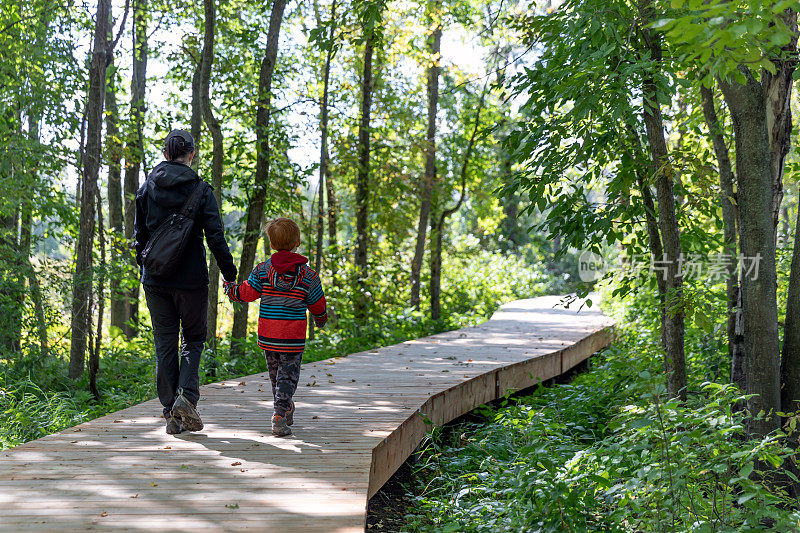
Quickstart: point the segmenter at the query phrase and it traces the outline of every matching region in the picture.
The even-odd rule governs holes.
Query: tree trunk
[[[358,165],[356,183],[355,208],[356,212],[356,246],[354,255],[355,275],[354,313],[357,324],[363,325],[367,322],[368,304],[367,278],[368,274],[368,251],[369,229],[368,225],[370,154],[370,120],[373,95],[373,56],[376,38],[375,27],[379,22],[380,13],[374,18],[368,14],[369,19],[364,29],[365,35],[363,72],[361,87],[361,112],[358,135]]]
[[[32,214],[32,209],[29,209],[23,219],[21,226],[21,241],[24,254],[24,263],[23,267],[26,271],[36,317],[40,351],[40,356],[46,357],[49,349],[47,326],[41,287],[34,267],[30,259],[31,254]],[[39,125],[41,118],[40,112],[32,112],[28,117],[28,134],[30,141],[38,146],[39,140]],[[35,156],[31,170],[34,182],[38,171],[38,157]]]
[[[215,0],[204,0],[205,22],[204,42],[201,66],[201,105],[204,120],[212,138],[213,147],[212,152],[212,184],[214,188],[214,194],[222,213],[223,143],[223,137],[220,124],[214,115],[210,98],[210,86],[211,72],[214,59],[214,48],[216,13]],[[216,351],[216,341],[220,270],[213,253],[210,258],[209,273],[209,293],[207,342],[212,350]]]
[[[788,291],[783,344],[781,356],[781,411],[788,413],[800,410],[800,309],[798,305],[800,301],[800,239],[800,206],[796,222],[794,247],[792,257]]]
[[[253,268],[264,215],[269,173],[269,145],[268,128],[270,119],[271,93],[272,80],[278,53],[278,41],[286,0],[274,0],[272,7],[265,54],[260,70],[256,119],[256,132],[257,162],[253,186],[248,204],[246,225],[243,240],[243,246],[238,275],[240,283],[248,278]],[[242,339],[246,336],[247,326],[248,306],[244,305],[237,308],[234,314],[233,339]],[[231,349],[231,355],[241,355],[244,349],[241,342],[233,342]]]
[[[776,242],[781,203],[783,198],[783,182],[782,178],[785,158],[789,151],[791,144],[791,131],[792,127],[790,102],[797,52],[797,14],[791,10],[787,10],[780,16],[792,32],[794,36],[790,43],[783,47],[782,54],[792,59],[782,59],[774,61],[777,71],[775,75],[770,74],[767,70],[763,71],[761,83],[765,90],[767,131],[769,136],[770,154],[770,164],[772,180],[772,211]]]
[[[197,151],[191,165],[193,169],[197,170],[201,159],[200,146],[202,133],[203,115],[201,99],[202,71],[202,52],[199,58],[191,51],[189,55],[195,66],[192,77],[191,88],[191,105],[190,132],[195,142],[195,146]]]
[[[79,230],[74,276],[73,281],[69,375],[70,379],[77,379],[83,373],[88,330],[90,322],[89,305],[92,281],[92,252],[95,228],[95,204],[97,192],[97,183],[102,152],[101,137],[107,61],[109,48],[107,40],[111,0],[99,0],[97,12],[91,65],[89,75],[89,87],[87,99],[87,140],[84,161]]]
[[[723,221],[724,253],[729,260],[726,284],[727,306],[727,328],[728,350],[731,363],[731,381],[744,390],[746,386],[743,371],[744,354],[742,333],[737,324],[741,324],[741,308],[739,304],[740,296],[737,261],[737,211],[734,202],[734,194],[733,186],[735,179],[730,160],[728,148],[723,137],[723,129],[719,122],[714,103],[713,89],[701,86],[701,98],[704,116],[715,153],[719,171],[719,179],[721,194],[720,199]]]
[[[686,384],[684,342],[684,324],[682,279],[679,270],[681,251],[679,231],[675,208],[675,199],[673,191],[673,181],[677,173],[670,163],[660,106],[658,102],[658,89],[654,74],[650,73],[645,76],[643,81],[644,109],[644,119],[651,155],[656,171],[656,187],[660,232],[663,249],[662,259],[667,265],[662,265],[666,292],[665,304],[666,308],[663,336],[665,347],[665,367],[667,375],[667,386],[670,396],[686,400]],[[648,29],[643,29],[645,44],[652,60],[658,65],[662,58],[661,42],[657,34]],[[648,14],[645,9],[645,19]]]
[[[108,80],[106,90],[106,141],[108,160],[108,176],[107,189],[111,248],[113,265],[119,265],[126,258],[124,244],[124,216],[121,171],[122,145],[118,123],[119,115],[116,93],[116,70],[113,55],[108,70]],[[125,294],[121,287],[121,281],[119,272],[113,271],[110,276],[110,326],[123,330],[126,317],[126,305]]]
[[[731,113],[735,135],[736,173],[738,182],[737,199],[740,227],[740,248],[745,260],[757,265],[757,272],[751,273],[743,272],[741,280],[744,346],[747,357],[745,363],[746,393],[754,395],[747,400],[747,407],[754,416],[762,411],[767,415],[762,420],[750,420],[749,430],[758,435],[766,435],[778,427],[778,419],[774,412],[780,409],[779,370],[778,357],[779,349],[777,312],[775,246],[771,157],[764,88],[748,69],[742,67],[745,83],[721,81],[720,85]]]
[[[134,234],[135,196],[139,186],[139,176],[144,156],[143,132],[145,111],[146,70],[148,57],[147,28],[147,0],[133,0],[133,72],[131,86],[131,114],[134,130],[127,144],[124,184],[125,192],[125,235],[127,243],[132,243]],[[135,337],[138,333],[139,283],[134,283],[127,294],[127,302],[123,332],[129,339]],[[133,247],[129,245],[128,259],[132,273],[139,271],[132,251]]]
[[[105,272],[106,268],[105,237],[102,209],[102,198],[99,189],[96,189],[97,212],[98,224],[98,240],[103,268],[100,269],[96,292],[98,303],[98,317],[96,329],[94,337],[94,344],[90,343],[89,374],[89,389],[96,401],[100,401],[100,394],[97,385],[97,375],[99,371],[100,358],[100,351],[102,344],[102,334],[104,310],[105,301],[104,294]],[[91,296],[90,298],[90,308],[91,306]],[[89,322],[91,325],[91,318]]]
[[[431,205],[431,195],[436,175],[436,122],[439,94],[440,58],[442,27],[441,23],[442,1],[436,0],[429,5],[429,16],[434,19],[436,26],[427,39],[430,65],[427,70],[427,90],[428,106],[427,129],[425,147],[425,174],[419,191],[420,201],[420,207],[415,250],[411,265],[411,281],[410,304],[414,309],[419,309],[420,301],[420,278]]]
[[[441,313],[441,297],[442,246],[444,229],[447,218],[459,210],[463,203],[466,193],[466,180],[470,161],[479,129],[481,115],[484,105],[489,86],[487,80],[480,97],[475,116],[474,127],[465,150],[461,168],[460,181],[461,188],[459,200],[453,207],[442,210],[440,215],[431,226],[431,236],[433,243],[431,258],[431,279],[430,283],[431,315],[432,320],[439,320]]]

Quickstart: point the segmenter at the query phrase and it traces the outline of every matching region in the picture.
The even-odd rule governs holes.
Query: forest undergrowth
[[[719,375],[728,354],[722,336],[690,327],[686,340],[691,390],[686,403],[667,397],[656,321],[650,301],[640,299],[619,312],[616,343],[590,360],[589,367],[570,383],[539,387],[531,395],[508,397],[497,407],[482,406],[466,421],[450,428],[433,428],[415,459],[409,462],[411,477],[406,485],[408,509],[401,521],[389,530],[453,532],[588,531],[800,531],[800,507],[783,487],[788,478],[775,479],[773,473],[783,465],[782,474],[796,481],[787,464],[797,460],[782,431],[763,438],[748,438],[745,433],[746,414],[734,408],[742,402],[743,394]],[[796,419],[787,421],[786,431],[796,428]]]

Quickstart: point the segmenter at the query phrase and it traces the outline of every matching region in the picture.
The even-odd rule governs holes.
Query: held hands
[[[230,291],[229,290],[237,285],[235,281],[224,281],[223,284],[223,288],[226,294]]]

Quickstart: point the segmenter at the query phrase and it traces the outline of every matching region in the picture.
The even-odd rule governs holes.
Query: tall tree
[[[320,157],[319,180],[317,196],[317,217],[315,263],[316,272],[321,272],[323,251],[324,227],[326,213],[323,198],[328,191],[329,237],[329,245],[334,255],[334,260],[330,261],[332,277],[336,278],[335,263],[336,234],[335,217],[332,194],[331,173],[329,163],[328,135],[329,113],[328,105],[329,97],[331,64],[335,52],[336,46],[334,39],[336,28],[336,16],[337,0],[333,0],[331,4],[330,19],[328,23],[328,34],[322,42],[322,48],[325,52],[325,60],[323,66],[322,76],[323,80],[322,95],[320,102]],[[315,2],[315,11],[318,27],[323,27],[318,7]],[[312,339],[314,335],[314,322],[309,320],[309,333]]]
[[[97,183],[102,152],[101,138],[104,100],[109,49],[108,34],[111,0],[98,0],[98,4],[93,41],[92,58],[89,73],[89,86],[86,105],[87,139],[82,172],[81,200],[79,230],[72,294],[71,339],[69,371],[69,378],[76,379],[83,373],[89,323],[90,311],[89,307],[92,281],[92,257],[95,228],[95,204],[97,193]]]
[[[369,211],[370,140],[370,121],[373,96],[373,56],[378,35],[377,26],[381,24],[382,5],[374,6],[370,5],[365,9],[364,34],[363,69],[361,83],[361,107],[358,134],[358,159],[355,200],[356,222],[356,244],[354,256],[355,274],[354,314],[358,324],[366,324],[368,307],[367,284],[368,271]]]
[[[424,176],[419,187],[420,206],[415,251],[411,265],[411,282],[410,305],[418,310],[420,302],[420,277],[431,207],[431,196],[436,176],[436,120],[439,96],[440,57],[442,29],[442,0],[428,1],[427,19],[433,19],[433,30],[427,40],[428,51],[427,86],[427,95],[428,107],[426,139],[424,144],[425,154],[425,167]]]
[[[210,88],[211,72],[214,60],[214,50],[216,15],[216,9],[215,0],[204,0],[205,25],[201,69],[200,96],[203,118],[212,138],[212,184],[214,188],[214,193],[221,212],[222,208],[223,150],[223,137],[221,127],[213,112],[210,96]],[[216,349],[216,338],[218,307],[220,270],[213,253],[210,260],[209,275],[208,329],[207,340],[212,349]]]
[[[767,124],[766,99],[763,86],[747,68],[743,68],[744,81],[721,80],[720,85],[732,116],[735,140],[737,191],[740,227],[740,251],[748,261],[758,261],[757,273],[743,274],[741,281],[744,346],[747,359],[745,363],[746,392],[753,395],[747,401],[748,408],[752,414],[767,413],[766,417],[750,421],[750,430],[757,434],[765,435],[778,427],[778,420],[775,413],[780,407],[778,352],[779,348],[778,334],[773,206],[773,183]]]
[[[116,85],[117,74],[113,56],[110,59],[106,92],[106,144],[108,171],[107,192],[108,202],[110,238],[113,264],[117,265],[127,258],[124,245],[124,217],[121,164],[123,145],[120,137],[119,122],[119,112],[117,100]],[[110,277],[110,326],[123,330],[126,318],[126,303],[125,294],[121,286],[121,276],[115,272]]]
[[[723,224],[724,252],[729,258],[726,282],[727,310],[727,328],[728,350],[731,363],[731,380],[744,390],[746,386],[744,379],[744,352],[741,320],[740,293],[737,262],[737,222],[734,189],[735,177],[730,160],[729,151],[723,136],[723,130],[719,120],[714,103],[714,96],[712,88],[701,85],[701,102],[706,123],[717,161],[720,189],[720,202],[722,209]]]
[[[40,354],[45,357],[49,351],[48,334],[43,297],[41,288],[36,271],[30,259],[31,253],[32,223],[33,209],[29,208],[24,215],[21,227],[21,247],[24,253],[25,262],[23,266],[27,273],[31,296],[33,300],[37,324],[37,330],[39,341]],[[28,112],[28,136],[38,152],[40,139],[40,127],[41,117],[39,108]],[[30,170],[35,181],[38,170],[38,158],[35,153]]]
[[[256,143],[257,155],[254,181],[247,208],[247,218],[243,240],[243,246],[239,269],[239,282],[246,280],[253,268],[264,215],[269,173],[270,155],[268,130],[270,121],[272,80],[277,59],[279,36],[286,0],[274,0],[270,18],[265,54],[261,64],[258,87],[258,95],[256,117]],[[246,337],[248,306],[241,306],[235,310],[232,335],[235,340]],[[243,354],[243,344],[234,342],[231,348],[232,354]]]
[[[464,152],[460,173],[460,197],[454,206],[442,209],[441,213],[434,220],[431,226],[431,235],[432,245],[431,254],[430,307],[430,315],[433,320],[439,320],[441,313],[441,277],[444,228],[447,218],[458,211],[463,203],[466,195],[466,184],[469,166],[477,137],[482,113],[489,87],[488,80],[485,84],[476,109],[473,129]]]
[[[135,202],[135,195],[139,187],[139,178],[144,159],[144,147],[143,134],[146,106],[146,74],[148,55],[148,35],[147,31],[148,9],[148,0],[133,0],[133,26],[132,35],[133,65],[131,85],[131,100],[130,107],[132,127],[127,143],[124,183],[125,205],[125,237],[127,242],[132,242],[134,234]],[[124,331],[128,338],[136,337],[138,330],[139,284],[132,284],[127,294],[127,302]],[[134,254],[130,251],[128,259],[132,271],[138,270]]]
[[[686,400],[686,378],[684,344],[684,329],[683,292],[679,261],[682,256],[678,223],[676,216],[673,182],[679,180],[676,169],[671,163],[664,133],[664,126],[660,105],[658,81],[662,58],[661,36],[648,28],[642,28],[644,50],[653,66],[644,74],[642,87],[643,97],[643,117],[650,151],[656,173],[656,196],[663,257],[654,259],[666,262],[663,272],[666,292],[663,335],[668,392],[672,396]],[[652,20],[653,14],[651,3],[646,1],[640,10],[644,21]]]

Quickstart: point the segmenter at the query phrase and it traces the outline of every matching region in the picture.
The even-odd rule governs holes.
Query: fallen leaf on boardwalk
[[[472,359],[468,359],[467,362],[472,362]]]
[[[246,382],[244,381],[241,382],[240,381],[238,385],[241,386],[245,386],[246,384]]]
[[[331,379],[329,379],[328,382],[331,383],[335,383],[335,381]]]
[[[248,470],[246,469],[240,469],[241,472],[245,472]]]
[[[114,420],[113,423],[122,423],[122,420]]]
[[[129,497],[135,499],[138,498],[139,495],[138,493],[132,496]]]
[[[350,382],[356,382],[356,380],[355,379],[351,379]]]
[[[165,446],[164,450],[165,449],[171,449],[171,446]]]
[[[150,485],[154,487],[158,486],[158,484],[154,482],[150,482]]]
[[[333,375],[331,373],[327,373],[326,371],[326,375],[330,377]]]
[[[231,466],[238,466],[242,464],[240,461],[239,461],[232,463]]]
[[[121,438],[126,439],[127,437],[128,436],[123,436],[125,435],[121,436]]]
[[[443,370],[441,371],[443,372],[449,372],[449,370],[445,370],[447,369]]]
[[[231,509],[238,509],[239,507],[238,503],[234,503],[232,504],[226,504],[225,507]]]
[[[77,439],[76,441],[72,441],[69,443],[73,443],[73,444],[78,442]]]
[[[312,419],[319,419],[319,416],[315,416],[317,415],[313,416],[312,415]]]
[[[107,511],[103,511],[100,515],[101,517],[105,517],[109,515],[108,514]]]

